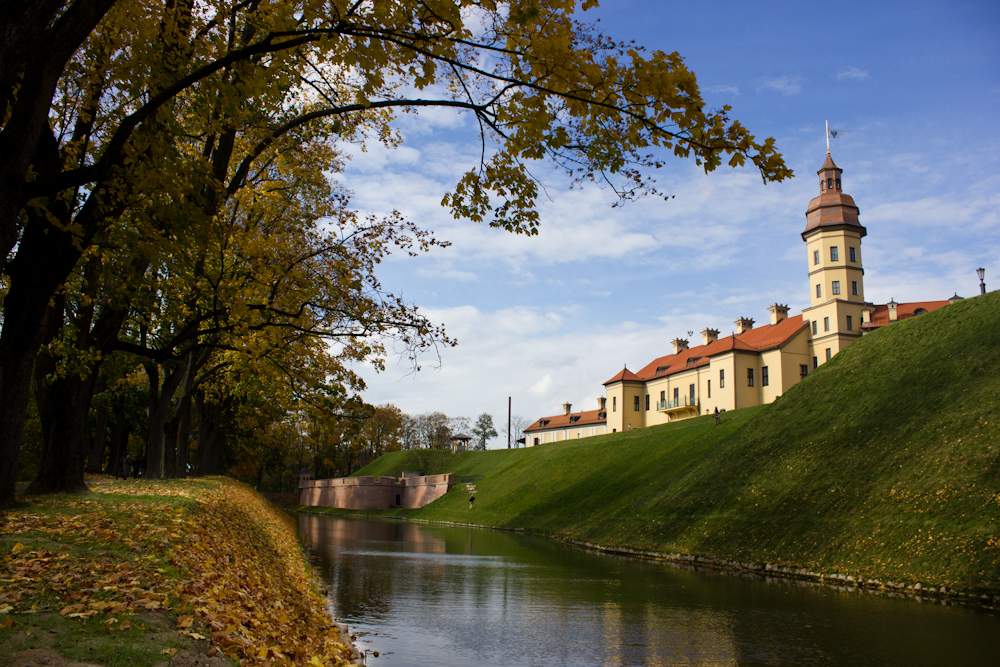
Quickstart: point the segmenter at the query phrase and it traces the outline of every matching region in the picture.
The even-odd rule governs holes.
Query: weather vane
[[[825,134],[827,153],[829,155],[831,151],[830,142],[830,138],[837,138],[839,130],[834,129],[832,130],[830,129],[828,119],[825,123]]]

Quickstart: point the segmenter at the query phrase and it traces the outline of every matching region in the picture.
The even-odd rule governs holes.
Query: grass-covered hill
[[[963,301],[870,334],[815,372],[772,405],[727,414],[718,427],[710,416],[637,431],[520,450],[454,454],[435,451],[397,452],[380,458],[357,474],[393,474],[403,470],[455,473],[478,484],[477,503],[470,511],[462,484],[423,510],[402,512],[410,517],[518,528],[602,545],[788,565],[821,571],[963,589],[1000,590],[1000,292]]]

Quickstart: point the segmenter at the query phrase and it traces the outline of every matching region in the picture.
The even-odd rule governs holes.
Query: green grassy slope
[[[379,459],[357,474],[393,474],[403,470],[450,472],[477,481],[477,507],[470,511],[461,485],[425,509],[403,513],[413,517],[521,528],[600,544],[773,563],[887,579],[970,589],[1000,590],[1000,293],[993,293],[897,324],[867,336],[769,406],[728,413],[719,427],[708,417],[642,430],[522,450],[456,454],[424,451],[392,453]]]

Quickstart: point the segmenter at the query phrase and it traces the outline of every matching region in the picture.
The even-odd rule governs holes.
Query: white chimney
[[[564,414],[568,414],[567,415],[571,413],[572,404],[569,402],[567,402],[563,404]]]
[[[674,353],[676,354],[684,350],[688,349],[689,345],[689,341],[687,339],[679,338],[680,337],[673,339]]]
[[[736,327],[735,332],[738,335],[742,334],[752,329],[755,322],[751,317],[743,316],[738,318],[735,322]]]
[[[785,304],[775,303],[768,307],[771,314],[771,325],[776,324],[782,321],[788,317],[789,310],[789,306]]]
[[[712,343],[718,340],[719,330],[711,328],[705,328],[700,332],[703,337],[703,341],[705,345]]]

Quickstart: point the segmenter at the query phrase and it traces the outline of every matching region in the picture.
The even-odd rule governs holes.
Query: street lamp
[[[980,282],[980,293],[984,296],[986,293],[986,288],[984,280],[985,272],[985,267],[979,267],[976,271],[978,277]]]

